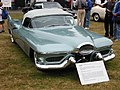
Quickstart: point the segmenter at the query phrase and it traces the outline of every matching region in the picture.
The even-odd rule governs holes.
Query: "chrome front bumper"
[[[64,60],[63,62],[59,64],[49,65],[44,65],[36,64],[36,67],[40,69],[60,69],[65,68],[71,64],[74,63],[72,64],[76,63],[76,59],[75,61],[74,57],[71,56],[68,60]],[[108,55],[110,56],[103,57],[103,60],[106,61],[113,59],[115,56],[114,52],[113,54]]]
[[[103,58],[104,61],[108,61],[114,58],[115,56],[114,52],[113,54],[112,54],[108,56]]]

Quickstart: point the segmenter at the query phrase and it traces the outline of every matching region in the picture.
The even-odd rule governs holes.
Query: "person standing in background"
[[[4,20],[2,18],[2,14],[3,6],[2,8],[3,4],[4,3],[0,2],[0,32],[4,32],[4,27],[3,23],[4,25]]]
[[[27,5],[31,3],[31,0],[26,0],[25,4]]]
[[[86,12],[84,24],[85,29],[89,29],[90,23],[90,15],[92,7],[92,1],[90,0],[86,0],[88,5],[88,9],[86,9]]]
[[[116,23],[115,20],[117,16],[120,16],[120,0],[116,0],[116,2],[113,12],[113,19],[114,25],[113,23],[114,35],[114,40],[116,41],[120,40],[120,23]]]
[[[105,37],[112,38],[113,38],[113,19],[112,21],[113,13],[112,12],[114,8],[115,2],[114,0],[108,0],[107,2],[102,5],[98,5],[104,8],[106,8],[106,12],[104,22],[105,33]]]
[[[80,26],[84,27],[84,23],[85,13],[86,15],[85,6],[84,8],[83,3],[85,5],[86,4],[86,0],[77,0],[76,5],[78,9],[77,14],[77,25]]]
[[[54,2],[58,2],[64,9],[66,2],[66,0],[54,0]]]
[[[72,0],[65,0],[66,4],[65,6],[68,8],[72,8],[71,7]]]

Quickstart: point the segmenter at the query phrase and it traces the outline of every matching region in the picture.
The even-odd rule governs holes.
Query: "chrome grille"
[[[100,51],[101,54],[104,55],[109,53],[111,51],[109,50],[103,50],[105,51]]]
[[[46,58],[46,61],[49,62],[58,62],[65,56],[60,56],[58,57],[50,57]]]

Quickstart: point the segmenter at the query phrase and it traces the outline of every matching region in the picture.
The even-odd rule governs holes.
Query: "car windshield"
[[[76,25],[76,23],[73,17],[69,15],[70,16],[66,15],[59,15],[55,16],[57,15],[53,15],[51,16],[47,16],[37,17],[33,19],[32,20],[32,24],[33,28],[42,28],[49,27],[62,26],[71,26]]]

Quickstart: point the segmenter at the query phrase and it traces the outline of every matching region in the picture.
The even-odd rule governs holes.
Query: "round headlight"
[[[91,54],[94,50],[94,47],[90,45],[86,45],[82,46],[79,50],[81,52],[78,52],[82,55],[87,55]]]

